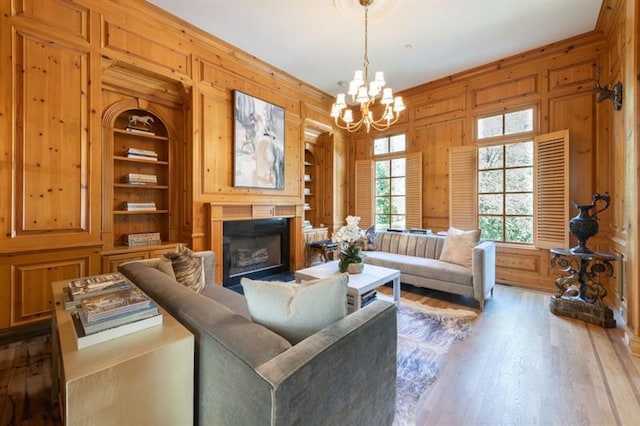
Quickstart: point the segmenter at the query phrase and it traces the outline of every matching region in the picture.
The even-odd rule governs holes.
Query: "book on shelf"
[[[81,302],[80,308],[86,315],[86,319],[91,322],[111,318],[124,313],[129,313],[142,308],[149,306],[152,302],[150,298],[134,285],[131,289],[117,292],[114,292],[98,296],[85,298]]]
[[[141,148],[128,147],[126,151],[127,154],[132,154],[148,156],[156,157],[158,156],[157,152],[156,152],[152,150],[140,149]]]
[[[145,160],[154,161],[158,161],[158,157],[157,156],[155,157],[142,155],[126,153],[125,155],[127,158]]]
[[[146,233],[128,234],[126,238],[126,242],[129,247],[136,247],[161,244],[161,237],[159,232],[149,232],[151,233]]]
[[[128,290],[132,288],[132,283],[123,275],[119,273],[109,273],[69,280],[67,287],[69,291],[69,298],[76,301],[89,297],[98,296],[118,291]]]
[[[156,203],[154,202],[129,202],[125,201],[124,203],[123,201],[124,210],[130,211],[149,210],[157,210]]]
[[[86,313],[83,309],[77,309],[76,312],[81,323],[82,329],[85,335],[91,334],[126,324],[132,322],[148,318],[156,315],[160,312],[156,304],[153,302],[147,306],[130,312],[126,312],[112,317],[100,320],[90,321],[88,319]]]
[[[140,134],[152,135],[156,135],[155,134],[153,131],[146,129],[129,126],[124,129],[128,132]]]
[[[150,174],[132,173],[128,173],[124,179],[127,183],[146,184],[157,184],[157,176]]]
[[[127,323],[90,334],[84,333],[79,315],[74,311],[71,316],[76,332],[76,344],[78,350],[100,343],[104,342],[140,331],[156,326],[162,325],[163,319],[162,312],[150,317]]]

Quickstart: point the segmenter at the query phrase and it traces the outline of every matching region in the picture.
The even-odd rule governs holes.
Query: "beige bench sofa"
[[[495,243],[491,241],[481,241],[473,249],[471,257],[472,261],[471,268],[439,260],[445,241],[445,236],[392,232],[375,232],[375,250],[366,251],[365,263],[401,270],[401,283],[472,297],[479,303],[480,309],[484,309],[484,301],[493,294],[493,290],[495,283]]]

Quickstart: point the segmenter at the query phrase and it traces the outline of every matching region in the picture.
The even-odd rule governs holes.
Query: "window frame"
[[[477,176],[476,197],[477,209],[476,213],[478,226],[480,229],[480,221],[481,217],[502,217],[502,239],[498,240],[491,240],[497,243],[503,243],[511,245],[518,245],[531,246],[534,244],[535,230],[535,193],[534,170],[535,164],[534,151],[534,138],[530,138],[522,137],[522,134],[518,134],[519,137],[506,143],[500,142],[485,144],[476,147],[476,172]],[[532,223],[531,232],[531,242],[513,241],[506,241],[507,218],[512,217],[524,217],[531,218]],[[508,167],[506,164],[506,146],[520,143],[531,143],[532,155],[532,163],[528,166],[522,166]],[[516,169],[530,169],[532,178],[531,183],[531,191],[509,192],[506,190],[507,182],[507,170],[514,170]],[[506,199],[508,194],[530,194],[532,199],[531,206],[531,214],[507,214],[507,206]],[[503,152],[503,163],[501,168],[479,169],[480,158],[479,151],[482,148],[489,148],[491,147],[501,147]],[[501,171],[503,177],[502,182],[502,191],[493,193],[485,192],[480,192],[480,173],[484,171]],[[502,198],[502,213],[498,214],[480,213],[480,195],[500,195]]]
[[[371,159],[373,163],[373,186],[374,190],[373,197],[373,223],[376,230],[385,230],[394,227],[391,220],[393,216],[404,216],[404,226],[406,229],[407,223],[407,169],[408,163],[407,140],[407,132],[401,132],[387,135],[383,135],[373,138],[372,143],[372,155]],[[383,229],[383,224],[379,224],[377,221],[379,214],[377,210],[378,204],[378,198],[384,198],[377,195],[378,180],[383,178],[378,178],[377,173],[377,163],[385,161],[389,161],[390,171],[392,171],[391,162],[398,159],[403,159],[405,164],[404,170],[405,190],[403,196],[394,196],[403,198],[405,208],[402,214],[393,213],[393,212],[388,213],[389,219],[389,223],[387,227]],[[391,138],[404,135],[404,150],[400,151],[388,152],[380,154],[375,154],[375,148],[376,140],[387,139],[387,145],[390,149]],[[389,199],[389,204],[392,205],[392,201],[394,197],[391,192],[392,187],[391,182],[395,176],[390,172],[390,176],[383,179],[388,179],[390,190],[388,197],[383,197]]]
[[[539,133],[539,112],[540,108],[538,104],[525,104],[502,109],[498,111],[494,110],[479,114],[473,117],[473,131],[476,155],[475,172],[476,185],[475,194],[475,202],[476,208],[474,213],[476,226],[480,229],[480,216],[479,199],[480,193],[479,188],[480,182],[479,177],[480,171],[478,167],[479,157],[479,149],[494,146],[505,146],[511,144],[530,141],[533,143],[534,150],[533,159],[533,187],[532,192],[534,201],[532,206],[533,212],[531,216],[533,220],[533,228],[532,226],[533,237],[531,243],[505,241],[506,220],[503,221],[503,240],[492,240],[499,244],[505,244],[511,246],[534,247],[536,239],[536,207],[535,202],[536,196],[535,167],[537,161],[535,145],[537,137]],[[506,115],[528,110],[532,110],[532,130],[518,133],[504,134]],[[502,116],[503,128],[503,134],[489,137],[480,138],[478,134],[478,124],[479,120],[493,117]],[[502,217],[506,219],[506,204],[503,204],[503,212]],[[503,201],[506,196],[507,192],[503,191]],[[503,190],[506,185],[506,179],[503,183]],[[507,170],[503,166],[502,171]]]

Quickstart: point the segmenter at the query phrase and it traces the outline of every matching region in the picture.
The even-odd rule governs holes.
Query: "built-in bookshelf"
[[[170,152],[168,131],[161,118],[151,112],[141,109],[130,109],[122,112],[116,117],[112,130],[112,186],[113,190],[112,207],[113,249],[139,248],[141,239],[137,239],[137,244],[132,246],[130,235],[151,235],[155,237],[144,240],[157,247],[170,241],[169,231],[170,195]]]
[[[314,226],[318,226],[317,221],[317,214],[318,210],[317,199],[316,161],[314,156],[310,150],[306,149],[305,151],[303,180],[304,184],[304,201],[305,219],[310,221]]]

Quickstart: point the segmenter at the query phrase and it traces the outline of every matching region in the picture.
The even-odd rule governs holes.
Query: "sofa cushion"
[[[179,283],[196,292],[200,292],[205,287],[204,261],[202,257],[195,255],[192,251],[185,247],[179,247],[176,252],[165,253],[164,257],[171,260],[171,264],[174,274],[174,279]]]
[[[248,307],[246,299],[244,296],[237,292],[216,284],[207,284],[200,293],[200,294],[214,300],[230,309],[232,311],[243,316],[251,321],[251,316]]]
[[[480,230],[465,231],[450,227],[447,233],[442,251],[440,255],[440,260],[446,262],[464,266],[468,268],[472,268],[472,257],[473,249],[478,242],[480,234]]]
[[[444,262],[439,260],[378,251],[368,252],[366,263],[400,270],[404,274],[412,275],[422,277],[429,279],[455,283],[463,285],[472,286],[473,277],[470,269],[456,264]]]
[[[347,310],[346,299],[348,280],[348,274],[338,274],[333,277],[305,282],[301,284],[272,281],[261,281],[242,278],[241,282],[251,315],[254,321],[261,324],[279,334],[295,344],[346,315]]]

